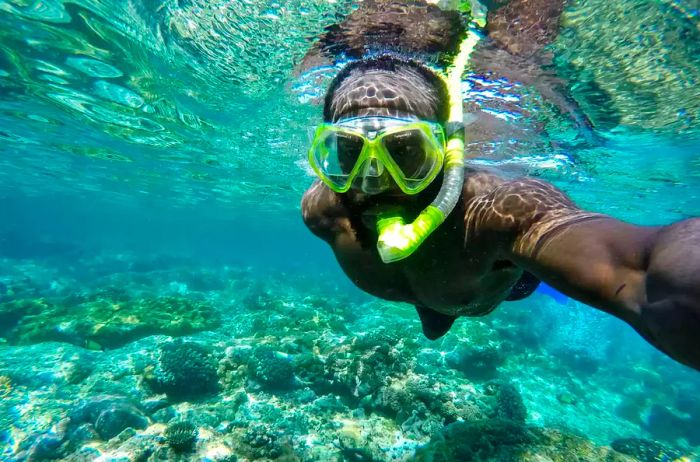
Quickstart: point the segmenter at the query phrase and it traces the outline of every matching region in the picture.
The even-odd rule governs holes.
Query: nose
[[[367,178],[370,177],[378,177],[382,176],[385,170],[384,166],[378,159],[374,158],[369,158],[365,163],[363,167],[363,177]]]
[[[378,194],[391,188],[391,184],[389,172],[385,168],[383,164],[378,160],[374,158],[370,158],[363,164],[360,177],[361,179],[360,190],[367,194]]]

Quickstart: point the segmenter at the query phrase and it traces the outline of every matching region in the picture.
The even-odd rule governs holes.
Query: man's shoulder
[[[554,193],[560,195],[562,194],[555,186],[550,183],[537,178],[522,176],[511,176],[491,170],[468,168],[465,171],[464,196],[467,201],[475,197],[487,195],[497,191],[513,193],[538,191],[547,195]]]
[[[464,198],[468,200],[481,195],[487,194],[492,191],[509,180],[493,171],[484,169],[477,169],[470,167],[465,168],[464,193]]]

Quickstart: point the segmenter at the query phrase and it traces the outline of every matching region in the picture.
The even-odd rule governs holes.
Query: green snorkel
[[[464,145],[465,135],[463,123],[463,105],[461,93],[461,79],[468,60],[480,38],[476,28],[483,25],[483,20],[474,20],[470,25],[467,35],[460,45],[457,56],[447,71],[447,76],[443,75],[448,89],[450,101],[450,112],[447,124],[447,141],[445,155],[443,183],[437,196],[429,206],[424,209],[412,223],[406,224],[401,214],[395,211],[381,214],[377,222],[378,239],[377,248],[383,263],[389,263],[405,259],[418,249],[428,236],[440,226],[455,207],[462,191],[464,180]]]

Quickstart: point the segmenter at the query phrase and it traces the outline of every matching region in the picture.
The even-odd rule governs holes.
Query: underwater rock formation
[[[494,461],[527,462],[548,461],[559,462],[633,462],[633,459],[604,447],[597,447],[590,442],[582,438],[564,434],[555,430],[524,426],[514,422],[495,419],[470,422],[457,422],[449,425],[433,437],[429,443],[417,450],[412,462]]]
[[[611,447],[616,451],[636,458],[641,462],[650,462],[673,461],[679,459],[683,456],[682,452],[669,448],[658,442],[639,438],[625,438],[616,440],[611,443]]]
[[[461,345],[456,348],[446,356],[446,364],[450,367],[461,372],[466,377],[472,380],[488,380],[493,378],[497,375],[498,367],[502,365],[504,361],[504,357],[496,346],[490,345],[479,347]]]
[[[513,460],[514,455],[521,451],[536,438],[528,429],[511,421],[489,420],[484,421],[458,422],[448,425],[432,439],[430,443],[416,452],[415,461],[449,462],[453,461],[498,460]]]
[[[46,432],[30,436],[20,443],[20,447],[25,448],[25,453],[27,460],[47,460],[63,458],[73,453],[86,443],[92,441],[108,441],[128,431],[144,429],[148,426],[149,420],[143,412],[133,403],[126,398],[115,396],[98,396],[83,401],[64,419],[57,423],[55,427]]]
[[[0,328],[0,336],[5,336],[10,344],[24,345],[47,341],[60,341],[94,349],[117,348],[140,338],[156,334],[179,336],[213,328],[220,324],[220,316],[210,305],[183,297],[132,298],[118,290],[104,290],[89,296],[72,296],[54,300],[42,299],[13,301],[0,304],[0,318],[7,320]]]
[[[514,385],[506,383],[497,385],[496,398],[496,416],[498,419],[507,420],[517,423],[524,423],[527,417],[527,410],[520,393]]]
[[[103,396],[93,398],[82,403],[69,415],[70,422],[69,433],[74,428],[80,428],[80,425],[86,423],[91,424],[99,437],[104,440],[108,440],[116,436],[122,431],[127,428],[142,429],[147,427],[149,421],[140,409],[124,397]]]

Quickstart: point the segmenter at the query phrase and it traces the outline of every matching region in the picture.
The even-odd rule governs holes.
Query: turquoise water
[[[0,460],[174,460],[671,460],[700,451],[700,376],[655,351],[626,325],[571,300],[557,299],[542,291],[521,302],[507,303],[486,319],[461,319],[449,335],[434,343],[424,339],[412,307],[385,302],[361,293],[342,275],[329,249],[302,226],[298,202],[314,177],[305,162],[308,128],[320,120],[319,100],[338,67],[297,68],[316,37],[358,6],[348,1],[63,1],[0,0]],[[494,119],[489,138],[469,140],[473,163],[544,178],[562,188],[584,207],[639,224],[663,224],[700,214],[700,3],[691,1],[591,0],[568,3],[557,40],[546,49],[554,57],[549,67],[594,126],[594,137],[582,138],[573,120],[531,85],[472,72],[463,75],[463,96]]]

